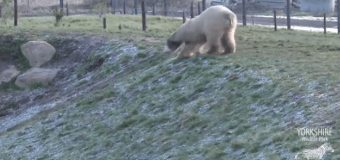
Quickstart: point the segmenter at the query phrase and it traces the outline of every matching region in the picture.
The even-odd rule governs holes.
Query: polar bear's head
[[[171,50],[171,52],[173,52],[178,48],[179,48],[183,41],[182,34],[181,36],[182,30],[180,29],[184,27],[179,27],[181,28],[176,31],[177,32],[172,33],[171,37],[168,39],[167,40],[167,48]]]
[[[167,46],[172,52],[176,50],[182,43],[183,42],[179,42],[173,41],[169,39],[168,41],[167,39]]]

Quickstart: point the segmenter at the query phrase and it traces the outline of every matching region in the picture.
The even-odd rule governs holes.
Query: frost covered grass
[[[109,48],[93,53],[93,60],[104,57],[105,61],[98,72],[97,76],[105,77],[122,72],[128,72],[112,79],[111,83],[104,88],[99,88],[84,96],[76,102],[53,112],[30,125],[0,135],[0,157],[30,159],[113,159],[183,159],[294,159],[295,154],[301,150],[319,147],[324,142],[305,142],[298,136],[297,128],[306,127],[332,127],[333,133],[328,140],[335,152],[326,154],[328,159],[336,160],[340,158],[340,134],[339,130],[340,90],[339,56],[338,35],[325,35],[314,33],[281,30],[275,33],[269,28],[249,27],[238,27],[236,35],[237,41],[237,52],[228,56],[215,57],[211,56],[200,56],[182,60],[176,60],[159,52],[164,42],[152,44],[141,40],[136,40],[137,49],[113,42],[112,46],[119,54],[114,57],[104,55]],[[172,24],[166,19],[167,26],[157,38],[163,40],[163,35],[168,35],[172,32],[167,28],[177,28],[181,21]],[[140,33],[138,39],[149,37]],[[132,18],[124,23],[134,23]],[[153,49],[155,54],[149,54]],[[81,82],[83,86],[87,82]]]

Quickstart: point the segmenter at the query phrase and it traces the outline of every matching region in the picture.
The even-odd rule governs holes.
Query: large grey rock
[[[47,86],[56,76],[58,72],[58,70],[56,69],[48,69],[36,68],[32,68],[23,74],[17,77],[15,84],[19,87],[24,88],[30,86],[34,84],[41,84],[45,86]]]
[[[6,63],[2,62],[0,62],[0,86],[2,82],[6,82],[6,83],[11,81],[20,74],[20,70],[19,72],[14,65],[10,65]]]
[[[32,67],[39,67],[45,63],[51,60],[56,52],[56,49],[51,45],[44,41],[29,41],[21,46],[20,48],[23,55],[27,58],[29,62]]]

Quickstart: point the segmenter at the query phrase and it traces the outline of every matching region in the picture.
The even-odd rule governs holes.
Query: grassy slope
[[[49,115],[47,119],[42,119],[28,127],[0,136],[0,157],[13,157],[50,159],[54,158],[59,159],[97,158],[106,159],[232,159],[293,159],[295,153],[304,149],[315,148],[324,142],[302,142],[295,129],[302,127],[312,127],[334,121],[333,128],[333,136],[327,138],[336,152],[327,153],[327,158],[336,160],[340,158],[339,109],[339,90],[340,84],[339,71],[339,35],[324,35],[317,33],[312,33],[282,30],[275,32],[268,28],[248,27],[239,26],[236,33],[238,48],[237,52],[229,56],[221,57],[202,56],[183,60],[170,60],[160,53],[154,56],[146,55],[146,63],[135,64],[129,61],[135,57],[124,56],[114,64],[104,64],[100,76],[116,71],[122,62],[127,66],[139,66],[136,70],[126,76],[114,79],[109,87],[95,91],[77,102]],[[93,17],[69,17],[64,19],[65,27],[53,28],[53,19],[21,19],[21,29],[14,29],[8,26],[0,26],[0,34],[42,34],[41,30],[50,30],[57,32],[79,32],[121,37],[123,41],[136,37],[136,42],[141,48],[161,51],[163,43],[151,44],[140,40],[148,36],[163,40],[182,23],[159,17],[148,18],[148,33],[141,32],[140,17],[108,16],[108,29],[102,32],[100,19]],[[124,27],[123,31],[118,30],[119,23]]]

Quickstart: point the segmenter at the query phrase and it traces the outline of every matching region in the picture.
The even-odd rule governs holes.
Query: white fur
[[[186,46],[180,54],[179,57],[187,57],[191,54],[192,50],[196,50],[193,52],[198,52],[202,54],[206,53],[206,51],[202,53],[201,51],[207,49],[208,47],[208,51],[213,46],[217,47],[217,54],[224,52],[225,47],[221,43],[221,39],[224,38],[229,46],[233,46],[230,49],[233,54],[236,50],[236,44],[234,36],[236,30],[237,22],[237,18],[235,14],[227,8],[220,5],[210,7],[198,16],[190,20],[185,23],[174,33],[172,35],[168,40],[185,43],[186,41]]]

